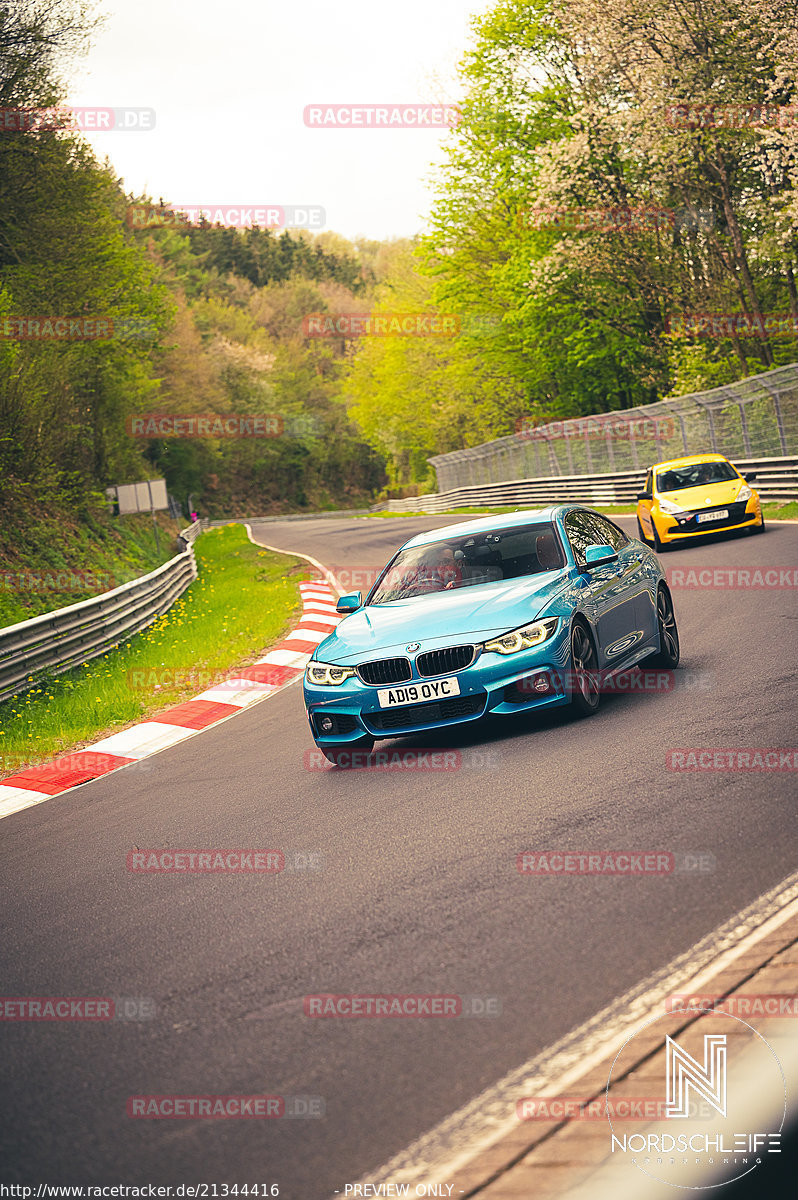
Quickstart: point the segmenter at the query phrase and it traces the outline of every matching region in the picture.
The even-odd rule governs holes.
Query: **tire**
[[[665,552],[669,549],[669,546],[661,541],[657,532],[655,524],[652,517],[652,536],[653,540],[652,542],[654,550],[657,554],[661,554]]]
[[[352,755],[356,754],[360,757],[369,754],[374,746],[374,739],[370,737],[363,737],[347,744],[328,746],[317,745],[318,748],[331,763],[345,769],[352,766]]]
[[[647,545],[651,545],[650,539],[646,535],[643,530],[641,523],[638,516],[637,521],[638,539]],[[653,527],[653,521],[652,524]]]
[[[671,597],[666,588],[660,586],[657,596],[657,617],[660,645],[660,650],[650,658],[650,662],[655,666],[673,669],[677,666],[680,660],[680,648],[678,631]]]
[[[761,534],[765,532],[765,521],[763,517],[760,525],[753,527],[753,534]]]
[[[577,716],[590,716],[597,710],[600,700],[598,677],[598,663],[594,643],[585,625],[578,621],[573,624],[571,632],[571,672],[576,685],[572,690],[571,709]]]

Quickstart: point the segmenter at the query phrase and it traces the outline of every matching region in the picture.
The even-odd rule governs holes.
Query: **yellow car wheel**
[[[656,553],[660,554],[669,549],[669,545],[661,541],[657,531],[656,525],[652,516],[651,520],[652,524],[653,546]]]

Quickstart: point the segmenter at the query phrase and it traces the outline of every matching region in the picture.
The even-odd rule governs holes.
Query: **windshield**
[[[730,463],[723,461],[715,461],[695,464],[658,472],[656,478],[657,492],[671,492],[693,487],[702,486],[739,479],[740,477]]]
[[[377,584],[368,604],[381,604],[431,593],[479,585],[533,575],[563,567],[564,560],[558,539],[550,522],[540,522],[526,526],[501,529],[430,543],[400,551]]]

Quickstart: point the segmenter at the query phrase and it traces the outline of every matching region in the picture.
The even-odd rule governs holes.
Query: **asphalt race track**
[[[794,587],[703,587],[673,591],[682,644],[681,684],[674,691],[606,697],[595,717],[577,721],[562,711],[394,745],[461,749],[466,764],[458,772],[315,769],[299,684],[179,746],[0,822],[2,995],[145,998],[155,1003],[155,1016],[127,1022],[4,1022],[0,1074],[3,1183],[277,1183],[284,1199],[321,1200],[385,1161],[511,1069],[543,1049],[795,871],[798,836],[795,771],[674,772],[665,766],[669,747],[796,747],[794,674],[798,657],[798,609]],[[272,522],[253,527],[255,537],[275,547],[303,551],[337,570],[369,571],[412,533],[453,522],[453,517]],[[675,850],[712,856],[712,870],[649,878],[528,878],[516,871],[516,854],[528,850]],[[499,998],[501,1016],[453,1020],[315,1019],[303,1014],[303,996],[317,992],[451,994]],[[324,1119],[134,1121],[125,1114],[129,1096],[236,1093],[324,1098]],[[280,848],[293,868],[276,875],[140,875],[125,869],[130,849]],[[798,525],[770,525],[765,535],[722,539],[664,554],[665,568],[794,568],[798,562]],[[316,869],[300,869],[314,851]]]

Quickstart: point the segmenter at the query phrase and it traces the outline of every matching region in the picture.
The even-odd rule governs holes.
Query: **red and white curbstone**
[[[315,648],[335,627],[341,619],[335,612],[336,599],[332,590],[325,582],[300,583],[303,609],[299,624],[261,659],[192,699],[74,753],[61,756],[51,763],[35,766],[6,778],[0,784],[0,819],[163,750],[242,711],[247,706],[276,692],[301,675]]]

